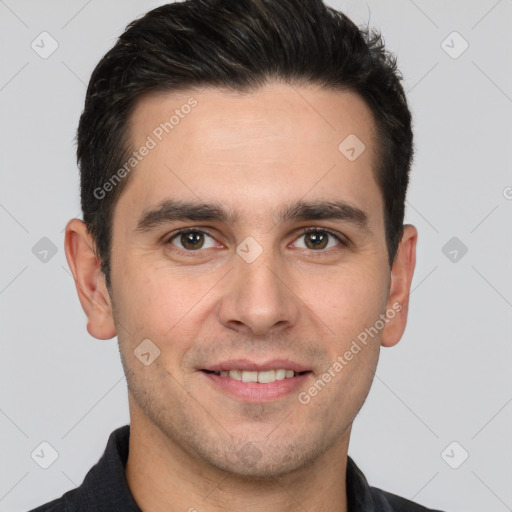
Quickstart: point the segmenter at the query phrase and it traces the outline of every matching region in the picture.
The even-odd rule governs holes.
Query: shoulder
[[[380,507],[387,512],[444,512],[439,510],[427,508],[415,502],[375,487],[370,487],[370,490],[374,503]],[[381,510],[381,508],[376,509]]]
[[[90,512],[100,510],[122,510],[126,512],[141,512],[133,498],[126,480],[124,471],[129,449],[129,424],[116,429],[110,434],[105,451],[98,461],[87,473],[81,485],[64,493],[60,498],[54,499],[31,510],[28,512],[72,512],[85,511]]]

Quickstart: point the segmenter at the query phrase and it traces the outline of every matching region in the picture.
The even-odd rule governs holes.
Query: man
[[[413,152],[411,119],[394,57],[385,50],[378,33],[358,29],[348,18],[317,0],[190,0],[160,7],[131,24],[93,71],[77,135],[84,222],[71,219],[66,228],[65,250],[91,335],[101,340],[117,336],[129,391],[130,424],[113,431],[102,459],[90,471],[81,486],[36,511],[206,511],[235,510],[371,512],[422,511],[427,508],[371,486],[347,453],[352,423],[365,400],[376,369],[380,348],[396,345],[405,330],[417,238],[415,226],[403,224],[405,195]]]

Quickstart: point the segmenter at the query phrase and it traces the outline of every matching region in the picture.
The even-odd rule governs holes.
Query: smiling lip
[[[259,363],[254,362],[247,359],[240,359],[236,360],[231,360],[216,364],[207,366],[201,369],[215,372],[235,370],[252,371],[261,371],[283,369],[287,369],[295,371],[296,373],[300,373],[308,371],[311,371],[310,368],[290,360],[284,359],[276,359],[265,362]]]
[[[293,392],[297,392],[312,375],[312,371],[302,365],[289,360],[282,359],[268,361],[264,363],[258,363],[247,360],[232,360],[203,368],[200,373],[217,389],[239,400],[255,403],[270,402],[286,396]],[[295,376],[267,383],[257,382],[245,382],[226,376],[221,376],[220,372],[226,372],[237,370],[248,372],[264,372],[270,370],[281,370],[279,369],[294,370]]]

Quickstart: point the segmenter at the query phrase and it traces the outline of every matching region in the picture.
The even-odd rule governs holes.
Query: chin
[[[267,444],[260,450],[261,442],[255,443],[248,441],[239,446],[230,445],[224,454],[218,451],[210,452],[203,444],[202,449],[198,451],[198,455],[201,459],[217,469],[228,473],[234,477],[244,480],[259,481],[271,481],[277,478],[300,471],[312,465],[326,450],[321,441],[316,445],[299,441],[291,443],[287,440],[282,442],[281,446]]]

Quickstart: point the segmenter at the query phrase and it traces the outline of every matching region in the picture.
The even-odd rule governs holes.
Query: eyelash
[[[307,234],[320,232],[321,233],[326,233],[337,240],[342,247],[348,247],[349,243],[345,241],[336,233],[326,228],[314,227],[309,227],[307,228],[302,228],[297,239]],[[171,244],[171,241],[183,234],[194,233],[202,233],[214,238],[209,232],[196,228],[183,228],[170,235],[166,240],[166,244]],[[196,253],[202,252],[201,249],[195,250],[180,249],[179,247],[174,247],[174,251],[181,255],[192,256]],[[309,250],[313,253],[321,254],[327,252],[325,248],[324,250]]]

